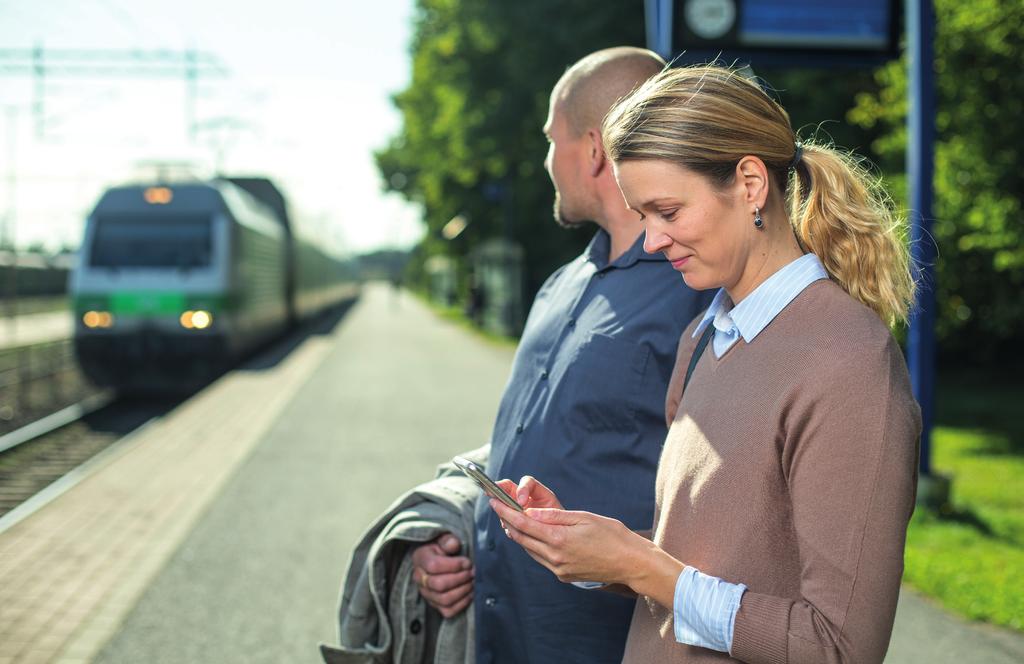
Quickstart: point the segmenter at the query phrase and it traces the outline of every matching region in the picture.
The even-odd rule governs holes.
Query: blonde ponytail
[[[891,202],[878,181],[853,157],[832,148],[805,143],[796,172],[796,186],[790,186],[788,206],[797,236],[805,249],[817,255],[833,279],[849,294],[873,310],[890,325],[905,321],[913,301],[915,286],[909,267],[909,254],[902,220],[894,214]]]

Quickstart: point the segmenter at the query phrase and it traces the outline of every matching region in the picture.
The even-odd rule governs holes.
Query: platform
[[[223,378],[169,414],[132,435],[83,479],[44,507],[12,525],[0,523],[0,664],[47,662],[155,663],[318,662],[317,642],[334,640],[338,591],[348,554],[364,527],[402,491],[432,475],[435,464],[486,441],[512,357],[512,348],[492,344],[434,316],[415,298],[376,285],[345,316]],[[900,609],[889,662],[1019,662],[1012,638],[1003,645],[998,632],[968,627],[908,593]]]
[[[65,310],[23,315],[12,318],[6,317],[0,318],[0,350],[61,340],[70,338],[73,333],[73,323],[72,314]]]

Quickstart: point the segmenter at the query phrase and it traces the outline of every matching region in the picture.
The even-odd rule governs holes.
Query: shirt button
[[[493,538],[489,538],[486,543],[486,548],[490,551],[494,551],[496,546],[495,541]]]
[[[414,635],[419,634],[422,628],[422,622],[418,619],[414,619],[410,625],[410,632]]]
[[[497,600],[494,596],[489,596],[485,598],[485,605],[488,607],[493,607],[497,604]]]
[[[596,275],[599,279],[603,279],[604,278],[606,273],[604,272],[600,272]]]
[[[541,376],[540,376],[542,380],[547,380],[549,375],[548,371],[544,370],[543,372],[542,370]]]
[[[522,433],[524,429],[524,427],[522,424],[518,424],[515,430],[517,434]]]
[[[568,322],[568,327],[573,329],[576,325],[576,319],[574,318],[570,318]]]

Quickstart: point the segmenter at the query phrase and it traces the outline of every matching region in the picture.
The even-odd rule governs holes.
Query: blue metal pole
[[[913,390],[922,410],[923,426],[921,440],[920,473],[924,476],[931,476],[931,434],[934,407],[935,347],[935,278],[934,267],[937,251],[931,232],[933,190],[935,123],[934,60],[933,46],[935,23],[932,0],[906,0],[909,65],[909,98],[907,166],[909,187],[911,256],[919,275],[917,302],[911,317],[907,343],[908,363]]]
[[[645,26],[646,44],[648,49],[656,51],[657,38],[659,21],[658,0],[644,0],[645,14]]]
[[[647,48],[657,53],[666,59],[671,58],[673,49],[672,40],[672,21],[673,9],[672,0],[645,0],[645,17]]]

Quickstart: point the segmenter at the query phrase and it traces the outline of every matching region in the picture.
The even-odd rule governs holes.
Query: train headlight
[[[200,310],[193,311],[189,310],[180,315],[179,321],[182,326],[187,329],[207,329],[212,323],[213,318],[211,313],[206,311]]]
[[[197,329],[206,329],[212,324],[212,315],[208,312],[200,310],[194,312],[192,318],[192,324]]]
[[[83,324],[90,329],[101,328],[109,328],[113,326],[114,320],[111,312],[101,311],[87,311],[82,318]]]
[[[144,200],[148,203],[154,205],[165,205],[170,203],[173,198],[173,192],[170,188],[164,187],[149,187],[144,192]]]

